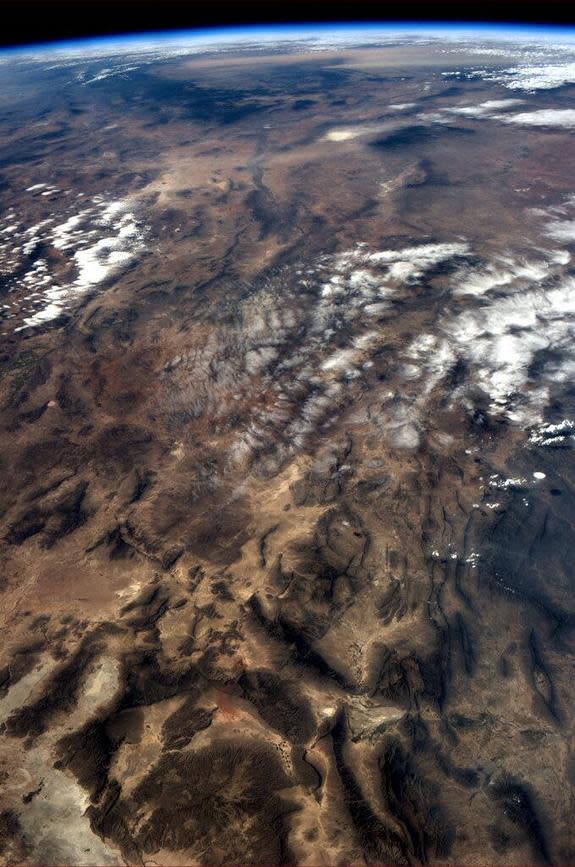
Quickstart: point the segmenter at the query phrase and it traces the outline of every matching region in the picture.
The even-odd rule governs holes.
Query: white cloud
[[[500,289],[518,281],[536,281],[544,279],[548,275],[551,266],[547,261],[543,260],[539,262],[518,262],[511,257],[501,257],[494,263],[490,263],[481,268],[460,272],[459,279],[454,288],[454,294],[459,295],[470,295],[481,296],[495,289]]]
[[[575,128],[575,109],[542,109],[534,111],[517,113],[519,114],[508,115],[502,118],[506,123],[511,123],[530,126],[543,126],[565,128]]]
[[[507,98],[509,99],[488,100],[480,104],[480,107],[486,110],[503,110],[526,102],[522,99],[516,98]]]
[[[547,423],[539,425],[538,427],[531,431],[529,439],[531,444],[547,447],[563,447],[575,441],[575,422],[569,419],[565,419],[557,423]]]
[[[567,220],[563,221],[553,221],[548,224],[546,228],[546,234],[555,240],[566,243],[571,243],[575,242],[575,220]]]
[[[456,114],[464,116],[479,117],[491,117],[494,111],[505,110],[524,103],[525,100],[509,98],[511,99],[489,100],[479,104],[470,106],[459,106],[442,109],[452,114]]]
[[[519,66],[482,74],[481,77],[487,80],[499,83],[511,89],[530,91],[552,89],[568,84],[575,83],[575,62],[571,61],[564,63],[546,63],[538,65],[531,65]]]
[[[419,279],[428,271],[434,267],[455,258],[465,256],[469,251],[469,244],[462,242],[455,243],[425,244],[399,250],[388,250],[368,254],[366,258],[368,262],[376,264],[388,264],[390,278],[397,281],[406,281]]]
[[[13,280],[12,291],[16,293],[24,287],[33,287],[37,292],[21,298],[20,323],[14,330],[46,324],[60,316],[79,295],[96,286],[113,273],[127,264],[142,249],[142,233],[138,222],[128,203],[123,201],[113,201],[108,204],[98,196],[98,201],[76,213],[68,213],[60,223],[53,217],[49,217],[26,229],[15,223],[15,232],[21,245],[20,250],[14,246],[0,249],[0,267],[7,271],[17,271],[24,266],[27,271]],[[53,282],[56,275],[51,273],[46,260],[40,259],[30,265],[20,255],[29,256],[39,243],[45,243],[59,250],[66,258],[59,261],[58,268],[64,268],[64,274],[57,272],[58,285]],[[42,185],[34,185],[33,190]]]

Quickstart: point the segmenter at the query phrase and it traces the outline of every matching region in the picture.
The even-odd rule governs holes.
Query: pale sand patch
[[[123,860],[92,831],[86,812],[91,802],[88,794],[69,773],[54,768],[56,742],[64,733],[61,727],[56,726],[35,741],[34,747],[22,753],[22,766],[14,771],[29,778],[30,790],[38,790],[19,815],[23,836],[28,847],[30,863],[85,866],[94,865],[123,865]],[[67,720],[70,730],[79,728],[108,701],[117,687],[119,667],[117,659],[105,656],[90,674],[76,708]]]
[[[14,684],[0,701],[0,724],[4,722],[10,715],[13,711],[18,709],[27,703],[35,687],[45,679],[53,670],[56,666],[57,662],[50,658],[45,658],[31,671]]]

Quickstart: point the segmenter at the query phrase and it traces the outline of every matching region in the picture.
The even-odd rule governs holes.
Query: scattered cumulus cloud
[[[58,196],[57,207],[44,219],[33,225],[26,225],[25,219],[10,211],[0,232],[0,267],[7,289],[1,317],[14,326],[13,331],[40,326],[55,320],[79,298],[132,261],[143,248],[143,229],[129,201],[106,201],[102,197],[82,198],[83,205],[78,208],[79,196],[63,199],[65,193],[50,187],[48,191]],[[43,195],[46,185],[38,182],[25,191],[32,195]]]
[[[509,109],[524,103],[523,99],[509,99],[491,100],[485,101],[476,105],[450,107],[444,110],[451,114],[473,117],[492,117],[494,112]]]
[[[502,118],[506,123],[511,123],[525,126],[570,128],[575,128],[575,109],[538,109],[540,110],[521,112],[516,114],[508,115]]]
[[[566,85],[575,83],[575,62],[566,62],[562,63],[543,63],[539,65],[532,65],[518,66],[503,70],[486,72],[480,76],[486,80],[501,84],[510,89],[517,90],[532,91],[552,89]]]

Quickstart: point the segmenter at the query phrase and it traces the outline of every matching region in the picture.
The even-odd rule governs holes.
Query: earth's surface
[[[0,276],[1,304],[0,407],[2,644],[0,662],[0,860],[26,864],[498,864],[575,863],[573,720],[575,492],[575,39],[569,33],[432,30],[402,32],[373,28],[125,40],[5,53],[0,58]]]

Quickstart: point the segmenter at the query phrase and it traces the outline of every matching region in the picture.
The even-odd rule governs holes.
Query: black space
[[[210,2],[195,0],[3,0],[0,45],[6,46],[94,36],[200,27],[301,22],[408,20],[447,21],[481,21],[563,25],[575,23],[575,6],[562,0],[549,0],[532,8],[519,0],[469,0],[464,5],[446,0],[418,0],[399,6],[371,0],[350,0],[346,3],[324,0],[286,0],[273,3],[261,0],[217,0]]]

